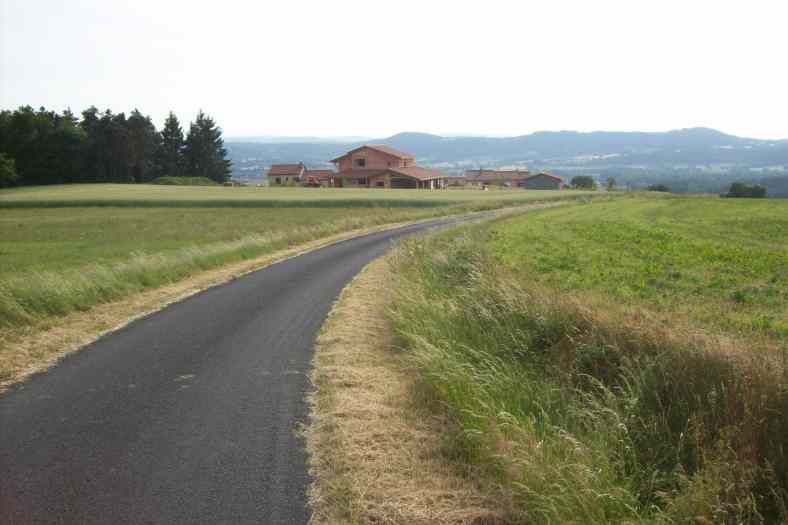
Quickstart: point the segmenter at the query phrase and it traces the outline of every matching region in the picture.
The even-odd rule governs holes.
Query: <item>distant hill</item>
[[[363,141],[264,143],[234,140],[226,142],[237,173],[260,171],[272,163],[302,161],[311,166],[329,166],[330,159],[364,142],[385,144],[414,154],[421,164],[444,170],[453,175],[461,174],[465,169],[484,167],[528,166],[533,169],[548,169],[567,176],[579,173],[590,174],[602,179],[613,176],[619,181],[638,187],[667,179],[676,179],[677,188],[687,191],[716,191],[733,179],[767,179],[782,180],[781,175],[788,175],[788,140],[762,140],[732,136],[710,128],[692,128],[661,132],[609,132],[543,131],[515,137],[498,138],[486,137],[445,137],[426,133],[406,132],[382,139]]]
[[[656,163],[701,162],[705,163],[734,162],[758,163],[765,165],[788,162],[788,141],[769,141],[736,137],[706,128],[693,128],[666,132],[577,132],[573,131],[541,132],[511,138],[491,138],[469,137],[446,138],[422,133],[401,133],[385,139],[380,142],[397,147],[407,148],[418,157],[439,162],[469,159],[488,159],[493,162],[511,162],[530,161],[539,163],[555,160],[577,160],[586,161],[599,159],[577,159],[576,157],[620,156],[630,161]]]

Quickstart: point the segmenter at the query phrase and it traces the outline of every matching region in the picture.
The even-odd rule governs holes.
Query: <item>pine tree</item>
[[[155,177],[155,162],[154,158],[158,151],[161,138],[150,118],[142,115],[136,108],[126,121],[129,170],[130,179],[134,182],[147,182]]]
[[[184,137],[183,130],[177,117],[171,111],[164,124],[161,134],[161,144],[158,150],[156,161],[158,176],[184,176]]]
[[[227,181],[231,172],[231,163],[226,157],[227,152],[224,148],[221,129],[217,127],[214,121],[200,109],[195,122],[191,123],[184,150],[184,154],[189,177],[206,177],[220,183]]]

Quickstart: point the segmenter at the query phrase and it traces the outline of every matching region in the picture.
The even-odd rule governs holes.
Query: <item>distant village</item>
[[[266,174],[269,186],[295,186],[349,188],[412,189],[440,190],[455,186],[466,186],[482,188],[493,186],[541,190],[563,190],[564,184],[563,178],[544,172],[532,173],[527,170],[498,170],[482,169],[466,171],[462,177],[452,177],[443,172],[418,166],[414,156],[384,145],[368,144],[354,149],[332,160],[335,169],[308,169],[303,162],[292,164],[273,164]]]

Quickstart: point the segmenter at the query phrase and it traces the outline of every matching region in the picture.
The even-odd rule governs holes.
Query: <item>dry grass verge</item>
[[[310,472],[314,480],[310,490],[314,524],[378,523],[389,524],[461,524],[503,523],[509,505],[501,494],[486,494],[441,456],[441,437],[448,423],[430,411],[416,407],[415,374],[403,368],[401,360],[391,349],[391,328],[385,311],[391,297],[391,276],[385,258],[372,263],[346,288],[325,324],[317,342],[312,379],[315,389],[311,395],[312,419],[306,431],[307,445],[311,460]]]

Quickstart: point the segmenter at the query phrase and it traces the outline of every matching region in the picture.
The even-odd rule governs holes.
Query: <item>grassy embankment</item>
[[[0,191],[0,340],[0,364],[4,346],[11,340],[10,331],[44,327],[56,318],[184,279],[198,272],[257,257],[343,232],[455,213],[487,209],[545,199],[581,196],[575,193],[515,192],[463,192],[461,196],[448,192],[326,190],[295,189],[277,190],[247,188],[105,185],[75,185],[69,186],[24,188]],[[4,372],[0,366],[0,382]]]
[[[530,521],[544,523],[671,522],[734,523],[785,522],[788,480],[788,376],[786,371],[788,294],[788,202],[680,198],[626,200],[549,210],[406,243],[396,254],[394,324],[409,363],[419,370],[427,400],[452,420],[455,429],[445,436],[444,453],[495,485],[506,488]]]

